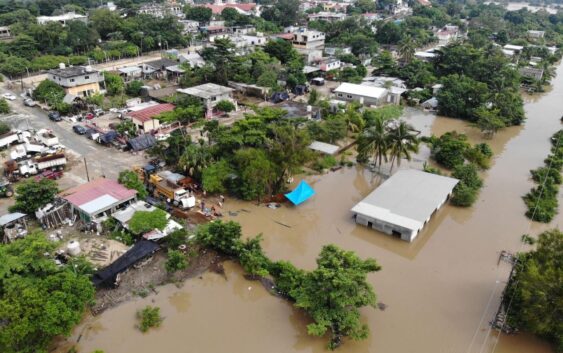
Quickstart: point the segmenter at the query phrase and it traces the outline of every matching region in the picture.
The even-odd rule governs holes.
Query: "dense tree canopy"
[[[542,232],[538,238],[536,248],[531,251],[519,254],[514,273],[510,280],[503,298],[503,305],[508,311],[508,324],[512,326],[547,339],[552,342],[557,352],[563,349],[563,298],[563,233],[557,229]]]
[[[0,316],[2,320],[2,328],[0,332],[0,351],[7,353],[29,353],[46,352],[54,336],[70,334],[71,330],[82,318],[85,305],[92,301],[94,294],[94,289],[87,275],[76,269],[82,269],[81,265],[73,268],[73,263],[61,267],[56,265],[53,256],[57,244],[47,239],[46,235],[40,232],[34,232],[22,239],[0,247]]]
[[[16,203],[10,207],[10,211],[17,211],[31,215],[34,215],[36,210],[46,205],[54,200],[54,198],[58,192],[58,187],[55,181],[43,177],[39,182],[31,179],[19,184],[16,189],[16,195],[15,197]]]

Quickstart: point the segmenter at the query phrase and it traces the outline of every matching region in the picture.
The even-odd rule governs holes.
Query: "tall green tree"
[[[535,249],[526,253],[519,253],[514,269],[514,273],[507,287],[503,300],[504,309],[509,309],[508,324],[512,326],[539,336],[548,340],[552,343],[557,351],[563,349],[563,293],[563,234],[558,228],[544,232],[539,235]]]
[[[314,322],[306,326],[310,335],[323,336],[329,331],[331,338],[329,346],[332,350],[342,343],[342,338],[347,336],[355,340],[365,339],[369,333],[367,325],[361,323],[359,308],[366,306],[375,306],[376,296],[371,285],[367,281],[367,273],[381,270],[380,267],[374,259],[362,260],[352,251],[345,251],[333,245],[326,245],[322,250],[317,260],[317,269],[306,274],[301,285],[294,288],[290,291],[290,295],[294,298],[296,307],[304,309],[312,318]]]
[[[53,201],[58,191],[58,187],[55,181],[45,178],[44,178],[37,182],[31,179],[19,184],[16,188],[15,204],[9,208],[12,211],[17,211],[31,215],[34,215],[36,210],[44,206]]]
[[[126,187],[137,191],[137,195],[140,199],[144,199],[149,195],[144,185],[137,174],[130,170],[125,170],[120,172],[118,178],[118,182]]]
[[[371,125],[364,130],[358,139],[358,160],[363,161],[367,161],[372,155],[376,166],[381,167],[383,161],[387,162],[390,143],[388,127],[388,120],[381,116],[377,116],[371,123]]]
[[[421,133],[405,122],[401,120],[389,130],[389,151],[391,159],[391,172],[395,162],[400,166],[402,158],[404,158],[410,161],[412,158],[411,153],[418,153],[419,140],[417,136]]]
[[[416,48],[416,42],[409,36],[405,36],[398,44],[398,51],[401,58],[404,62],[409,63],[414,59],[414,56]]]
[[[0,247],[0,315],[2,328],[0,332],[0,351],[7,353],[30,353],[45,352],[55,336],[70,334],[73,327],[81,321],[86,304],[90,303],[94,296],[94,289],[87,275],[80,271],[81,266],[74,267],[72,261],[70,265],[57,266],[52,257],[58,245],[48,240],[43,232],[33,232],[22,239]]]

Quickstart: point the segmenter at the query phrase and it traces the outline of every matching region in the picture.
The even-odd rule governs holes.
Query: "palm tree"
[[[416,48],[416,44],[412,37],[408,36],[407,36],[398,43],[398,51],[403,61],[407,62],[408,63],[413,60]]]
[[[355,104],[347,104],[344,114],[344,119],[346,123],[347,128],[347,132],[351,133],[360,132],[364,128],[365,124],[364,118],[358,111],[360,107]]]
[[[373,121],[373,124],[364,130],[358,141],[358,150],[359,156],[362,156],[366,158],[371,155],[374,159],[375,165],[381,167],[383,161],[388,162],[389,138],[389,132],[387,128],[388,122],[389,121],[379,116]]]
[[[420,132],[415,129],[404,121],[399,121],[395,126],[390,129],[389,136],[389,152],[391,156],[391,163],[390,174],[392,171],[395,160],[400,167],[401,159],[404,158],[410,161],[411,159],[411,153],[418,153],[419,140],[417,136]]]
[[[189,144],[182,155],[179,160],[179,165],[183,170],[187,171],[190,175],[199,179],[204,169],[210,164],[211,160],[211,155],[208,148],[203,146],[199,146],[195,144]]]

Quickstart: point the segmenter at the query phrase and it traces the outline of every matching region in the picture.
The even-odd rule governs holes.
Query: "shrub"
[[[216,109],[225,113],[228,113],[235,110],[235,105],[231,102],[227,100],[221,100],[215,105]]]
[[[451,203],[456,206],[464,207],[468,207],[472,205],[476,201],[478,193],[478,190],[470,187],[460,182],[454,189],[451,199]]]
[[[188,232],[183,227],[182,229],[176,230],[168,235],[165,239],[165,241],[169,249],[176,249],[181,245],[186,243],[187,242]]]
[[[4,122],[0,122],[0,135],[2,135],[7,133],[11,131],[11,129],[9,125]]]
[[[4,98],[0,98],[0,114],[6,114],[10,113],[11,110],[9,104],[8,106],[8,102]]]
[[[137,316],[140,321],[139,328],[142,332],[147,332],[150,328],[155,327],[159,327],[163,319],[161,318],[160,313],[160,308],[156,307],[146,306],[145,308],[137,312]]]
[[[169,250],[168,253],[168,258],[165,264],[165,267],[168,273],[172,273],[187,268],[188,264],[187,260],[183,253],[181,251],[177,250]]]
[[[334,158],[336,157],[330,156],[329,155],[321,158],[316,161],[313,167],[317,171],[321,172],[326,169],[332,168],[338,164],[336,159]]]
[[[141,234],[152,230],[157,229],[161,230],[165,228],[168,222],[166,212],[160,209],[156,209],[152,211],[136,211],[133,216],[129,222],[129,230],[135,234]]]

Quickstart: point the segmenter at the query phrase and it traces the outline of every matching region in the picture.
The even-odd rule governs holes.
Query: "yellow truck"
[[[148,186],[149,191],[157,198],[161,198],[166,200],[166,202],[183,209],[188,209],[195,206],[195,196],[190,196],[187,190],[156,174],[149,175]]]

